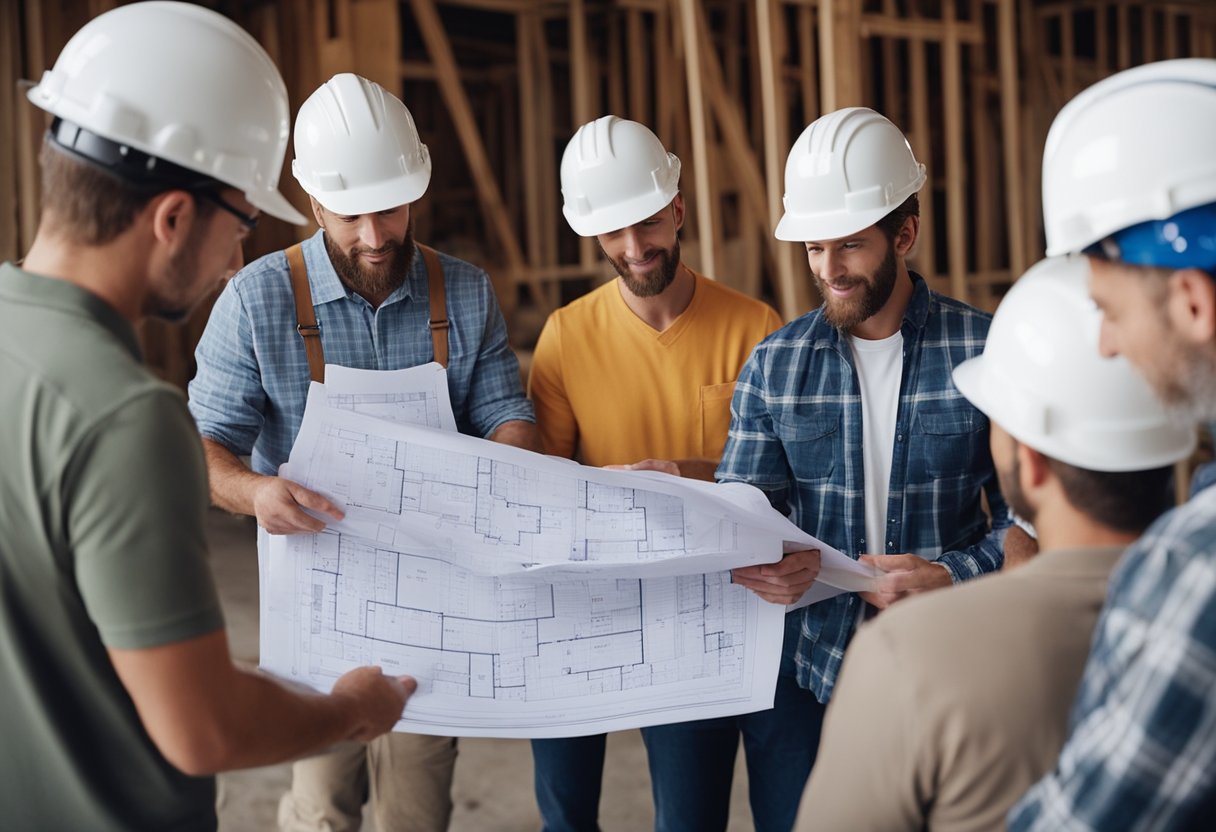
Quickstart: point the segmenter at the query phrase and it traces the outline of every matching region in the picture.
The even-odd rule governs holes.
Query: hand
[[[257,484],[253,499],[253,508],[258,524],[272,534],[316,533],[326,529],[326,523],[306,513],[303,508],[311,509],[331,516],[336,520],[341,520],[345,513],[327,498],[296,483],[277,476],[269,476],[261,479]]]
[[[894,555],[861,555],[859,561],[868,563],[884,574],[876,578],[878,588],[873,592],[858,593],[861,598],[881,610],[909,595],[948,586],[954,583],[951,574],[946,567],[912,554]]]
[[[349,700],[349,711],[358,715],[358,722],[347,739],[365,743],[391,730],[401,717],[407,701],[417,688],[417,681],[409,676],[385,676],[379,667],[365,666],[349,671],[338,679],[333,688],[332,697]]]
[[[1007,571],[1023,564],[1039,553],[1038,541],[1019,526],[1014,525],[1008,528],[1004,541],[1004,559],[1001,571]]]
[[[820,570],[820,551],[816,549],[787,553],[780,562],[737,568],[732,570],[733,582],[754,592],[763,599],[776,604],[785,605],[796,602],[812,585]]]
[[[673,460],[646,459],[632,464],[603,466],[607,469],[612,470],[641,471],[657,471],[675,476],[682,476],[679,464]]]

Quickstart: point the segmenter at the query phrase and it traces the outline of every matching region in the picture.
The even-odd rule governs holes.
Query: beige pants
[[[363,803],[370,793],[373,818],[378,832],[443,832],[448,826],[452,809],[451,787],[457,750],[456,739],[394,732],[366,744],[346,743],[331,752],[294,763],[291,789],[280,800],[278,821],[281,832],[354,832],[360,828]]]

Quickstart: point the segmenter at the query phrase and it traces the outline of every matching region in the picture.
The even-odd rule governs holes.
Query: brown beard
[[[860,297],[842,300],[834,297],[818,274],[812,272],[823,301],[822,308],[824,318],[839,330],[847,332],[879,312],[890,298],[898,275],[893,243],[889,242],[887,253],[874,275],[868,278],[857,275],[848,275],[838,283],[863,286]]]
[[[366,298],[386,298],[405,281],[413,262],[415,248],[413,232],[413,222],[411,218],[403,239],[399,241],[393,240],[376,250],[358,246],[352,248],[349,254],[336,246],[328,235],[324,235],[325,246],[331,262],[340,279],[347,287]],[[390,252],[392,256],[385,262],[374,266],[362,263],[358,260],[359,254],[378,254]]]
[[[642,279],[637,278],[625,263],[615,260],[604,252],[606,257],[622,280],[628,290],[637,297],[653,297],[662,293],[673,281],[680,262],[680,243],[678,238],[672,248],[661,252],[657,265]],[[655,252],[646,252],[646,260]]]

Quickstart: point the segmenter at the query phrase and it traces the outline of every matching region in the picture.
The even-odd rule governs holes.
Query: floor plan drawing
[[[730,583],[728,572],[647,579],[602,578],[551,583],[480,575],[442,558],[403,551],[348,534],[329,532],[316,535],[264,538],[263,668],[326,691],[344,671],[367,663],[420,680],[398,729],[455,736],[564,736],[652,724],[736,713],[771,707],[785,611]]]

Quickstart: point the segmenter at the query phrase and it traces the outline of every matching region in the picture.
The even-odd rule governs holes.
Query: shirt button
[[[897,434],[896,438],[898,442],[902,442],[903,437],[902,434]]]

